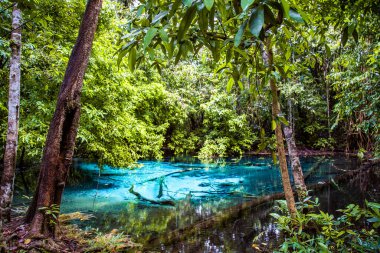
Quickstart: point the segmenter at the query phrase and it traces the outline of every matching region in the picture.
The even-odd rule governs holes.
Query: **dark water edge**
[[[143,252],[190,252],[192,253],[199,252],[272,252],[279,248],[284,238],[282,234],[277,228],[274,220],[269,214],[275,211],[276,201],[272,201],[261,205],[244,210],[241,214],[239,218],[226,221],[216,225],[206,230],[199,231],[194,235],[188,237],[184,240],[179,241],[168,244],[145,245]],[[340,214],[338,210],[343,208],[352,203],[357,204],[363,207],[366,201],[380,202],[380,167],[370,171],[350,179],[348,183],[342,184],[330,184],[321,190],[314,192],[310,192],[312,196],[318,198],[320,203],[319,209],[339,217]],[[260,251],[256,250],[253,246],[253,243],[260,247]]]

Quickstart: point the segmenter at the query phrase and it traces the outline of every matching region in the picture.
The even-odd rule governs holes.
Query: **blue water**
[[[115,229],[132,235],[134,240],[144,243],[154,237],[161,236],[177,228],[184,228],[208,217],[221,213],[227,208],[260,196],[282,191],[282,187],[279,169],[272,164],[271,157],[245,157],[239,160],[228,159],[213,163],[204,163],[194,158],[168,158],[162,161],[140,161],[138,168],[114,168],[106,165],[100,168],[97,164],[76,161],[73,175],[79,175],[65,190],[61,208],[63,212],[70,212],[79,211],[92,214],[96,218],[78,224],[83,228],[96,228],[105,232]],[[343,158],[308,157],[301,160],[305,176],[313,168],[313,172],[306,179],[307,184],[317,183],[335,176],[343,171],[356,168],[356,162],[352,160]],[[175,205],[163,205],[153,204],[145,199],[156,201],[171,200]],[[144,199],[139,199],[128,191],[132,186]]]

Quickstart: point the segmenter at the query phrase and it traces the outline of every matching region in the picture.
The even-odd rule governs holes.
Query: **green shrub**
[[[343,214],[337,217],[319,210],[318,198],[313,202],[309,196],[302,202],[297,204],[298,212],[296,218],[292,219],[287,212],[285,201],[279,201],[278,210],[282,215],[275,213],[270,214],[275,218],[279,229],[283,232],[285,239],[278,252],[379,252],[380,248],[380,238],[378,229],[380,226],[380,203],[366,202],[364,209],[354,204],[349,205],[344,209],[337,210]]]

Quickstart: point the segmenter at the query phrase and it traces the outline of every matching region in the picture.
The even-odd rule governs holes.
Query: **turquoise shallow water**
[[[229,160],[212,164],[205,164],[195,159],[188,159],[180,162],[174,159],[168,159],[161,161],[143,161],[139,163],[141,167],[136,169],[114,168],[107,166],[100,168],[94,163],[77,162],[74,169],[85,176],[74,184],[68,186],[65,190],[62,207],[63,212],[82,211],[104,211],[124,209],[123,205],[129,203],[149,204],[150,202],[137,199],[129,190],[133,184],[133,189],[146,199],[157,201],[169,200],[176,201],[190,199],[194,202],[203,202],[219,200],[223,200],[224,205],[233,205],[250,197],[255,197],[282,191],[282,187],[279,170],[272,163],[269,157],[245,157],[240,160]],[[303,158],[302,163],[305,176],[310,170],[314,172],[307,177],[307,183],[315,183],[334,176],[342,170],[355,168],[355,161],[338,158]]]
[[[185,228],[214,215],[222,213],[224,209],[250,200],[255,197],[282,191],[282,185],[278,168],[272,164],[270,157],[245,157],[239,160],[228,159],[213,163],[204,163],[194,158],[168,158],[162,161],[140,161],[140,168],[130,169],[105,166],[99,168],[96,164],[77,161],[68,186],[66,187],[61,208],[63,212],[70,212],[79,211],[92,214],[94,218],[88,221],[77,223],[80,227],[88,229],[95,228],[105,232],[115,229],[131,235],[134,240],[146,244],[154,237],[164,237],[169,232],[179,228]],[[304,172],[307,176],[307,183],[316,183],[335,176],[343,171],[356,168],[356,162],[350,159],[340,158],[308,157],[301,160]],[[156,201],[170,200],[176,205],[159,205],[143,199]],[[128,191],[132,185],[135,192],[139,193],[144,198],[139,199]],[[203,246],[211,243],[207,236],[200,239]],[[221,247],[225,243],[220,241]]]

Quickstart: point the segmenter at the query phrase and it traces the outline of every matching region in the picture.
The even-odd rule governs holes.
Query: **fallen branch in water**
[[[150,199],[144,197],[139,193],[135,191],[134,190],[134,186],[133,184],[129,190],[129,192],[136,196],[139,200],[145,201],[154,204],[163,205],[167,205],[174,206],[176,205],[174,201],[170,200],[162,200],[158,201]]]

